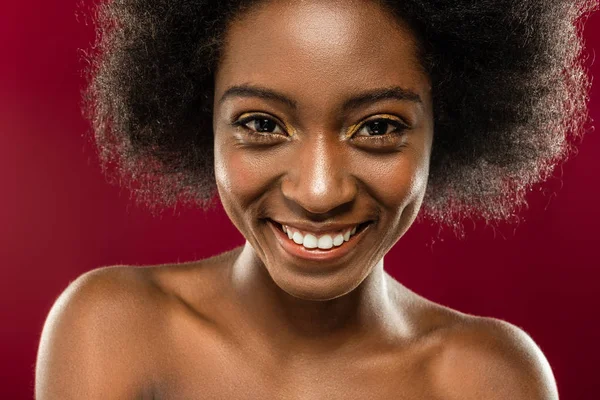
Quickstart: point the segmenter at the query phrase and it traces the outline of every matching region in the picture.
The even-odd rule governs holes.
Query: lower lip
[[[348,241],[339,246],[335,246],[330,249],[308,249],[301,245],[295,243],[269,219],[268,223],[275,235],[279,243],[284,250],[291,255],[302,259],[314,261],[328,261],[338,259],[347,254],[355,248],[358,243],[372,224],[370,223],[359,232],[350,237]]]

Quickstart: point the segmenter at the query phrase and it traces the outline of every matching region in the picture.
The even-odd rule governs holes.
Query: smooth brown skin
[[[247,240],[245,245],[216,257],[192,263],[140,268],[120,266],[94,270],[81,276],[59,297],[48,317],[40,344],[36,373],[36,399],[336,399],[549,400],[558,398],[553,376],[544,355],[526,333],[503,321],[466,315],[431,302],[408,290],[385,272],[383,258],[414,221],[425,191],[434,129],[429,79],[419,66],[414,34],[371,1],[326,1],[272,2],[236,21],[228,30],[228,41],[215,83],[215,166],[219,194],[228,215]],[[319,224],[375,221],[353,252],[341,262],[314,263],[291,258],[281,248],[263,218],[285,221],[307,221]],[[417,93],[421,101],[390,99],[368,103],[344,113],[341,104],[359,93],[392,86]],[[281,93],[296,103],[296,109],[274,99],[232,96],[220,101],[226,90],[235,85],[252,85]],[[384,116],[405,122],[409,126],[401,135],[388,134],[390,140],[382,144],[363,123]],[[253,113],[276,121],[277,130],[265,133],[250,132],[255,122],[246,123],[247,130],[230,124]],[[251,138],[266,134],[267,144],[261,145]]]

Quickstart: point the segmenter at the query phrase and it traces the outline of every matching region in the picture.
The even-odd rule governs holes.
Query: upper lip
[[[287,221],[271,219],[274,222],[304,231],[316,233],[324,233],[329,232],[342,231],[354,228],[354,227],[366,222],[371,222],[369,221],[365,221],[353,223],[323,223],[319,224],[305,221]]]

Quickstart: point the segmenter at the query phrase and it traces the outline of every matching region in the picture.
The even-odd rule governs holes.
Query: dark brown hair
[[[567,158],[573,149],[574,140],[583,134],[587,120],[587,97],[589,82],[583,67],[581,29],[583,17],[597,6],[589,0],[379,0],[380,4],[415,29],[422,46],[423,63],[432,80],[435,126],[429,181],[421,216],[456,229],[464,217],[479,218],[492,222],[512,219],[525,203],[525,194],[532,185],[547,178],[557,164]],[[212,118],[214,76],[227,24],[262,1],[150,0],[112,0],[100,3],[96,11],[97,43],[89,59],[89,84],[84,95],[84,109],[93,126],[93,134],[103,166],[109,175],[131,189],[137,198],[154,209],[182,202],[208,208],[215,194]]]

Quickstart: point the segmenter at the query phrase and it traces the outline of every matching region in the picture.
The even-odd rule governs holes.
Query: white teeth
[[[344,243],[344,236],[342,234],[338,234],[333,240],[333,245],[337,247]]]
[[[357,226],[343,233],[338,234],[334,237],[327,234],[317,238],[317,235],[309,234],[304,235],[301,233],[288,226],[282,225],[283,232],[287,234],[288,238],[292,240],[297,244],[303,245],[306,249],[313,249],[318,247],[320,249],[330,249],[333,247],[340,247],[345,241],[349,241],[350,237],[357,232]]]
[[[351,231],[346,231],[348,232],[345,232],[343,236],[344,240],[344,241],[348,241],[351,235]]]
[[[317,247],[318,246],[318,242],[317,238],[313,235],[312,234],[308,234],[304,236],[303,245],[306,248],[312,249]]]
[[[329,249],[333,247],[333,240],[331,236],[329,235],[324,235],[318,239],[318,248],[323,249]]]
[[[294,232],[292,237],[293,241],[297,244],[303,244],[303,241],[304,239],[302,234],[296,231],[297,232]]]

